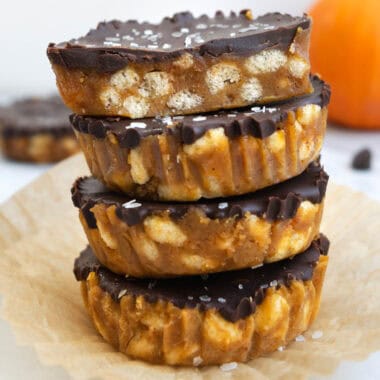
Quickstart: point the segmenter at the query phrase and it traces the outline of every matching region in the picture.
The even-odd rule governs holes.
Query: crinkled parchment
[[[78,155],[58,165],[21,191],[0,208],[0,247],[1,255],[0,292],[4,300],[2,314],[10,324],[20,344],[33,346],[43,364],[63,366],[74,379],[98,378],[103,379],[209,379],[213,378],[248,379],[295,379],[332,373],[342,360],[361,360],[380,348],[380,204],[347,188],[330,184],[328,193],[322,230],[331,239],[330,260],[325,283],[320,314],[309,332],[305,333],[305,342],[293,342],[285,350],[238,366],[234,371],[222,372],[217,366],[200,369],[157,366],[131,360],[116,351],[99,336],[88,319],[80,296],[79,285],[72,274],[73,260],[84,247],[86,241],[70,198],[70,188],[75,178],[88,173],[82,156]],[[314,331],[323,331],[323,336],[318,339],[311,339]]]

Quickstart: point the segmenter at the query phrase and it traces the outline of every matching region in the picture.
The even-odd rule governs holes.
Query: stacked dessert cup
[[[255,18],[246,10],[237,14],[194,17],[186,12],[165,19],[159,24],[113,21],[101,24],[84,37],[64,43],[49,45],[48,52],[63,100],[74,112],[71,122],[93,176],[76,179],[71,195],[90,245],[75,260],[74,273],[81,286],[85,305],[99,333],[117,349],[131,357],[157,363],[194,366],[246,361],[283,347],[307,330],[318,312],[322,285],[327,264],[328,239],[319,232],[328,177],[319,161],[326,123],[330,89],[319,77],[310,75],[308,48],[311,23],[307,16],[297,17],[275,13]]]

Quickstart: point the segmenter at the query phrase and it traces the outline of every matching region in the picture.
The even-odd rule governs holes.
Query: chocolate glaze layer
[[[315,266],[319,259],[320,255],[327,255],[329,247],[329,241],[323,234],[320,238],[312,242],[311,246],[302,253],[297,255],[292,258],[269,264],[256,268],[212,274],[205,276],[194,276],[155,280],[130,278],[115,274],[100,264],[88,246],[75,261],[74,268],[74,273],[77,280],[82,281],[86,280],[90,272],[97,272],[99,284],[103,291],[109,293],[114,301],[119,302],[119,293],[125,290],[127,295],[142,296],[151,304],[161,300],[169,302],[180,308],[198,308],[202,310],[215,309],[227,320],[233,322],[247,317],[255,312],[257,306],[263,301],[266,291],[269,287],[277,287],[281,285],[289,286],[292,280],[305,281],[312,279]]]
[[[252,20],[250,11],[245,10],[236,15],[233,11],[228,17],[219,11],[211,18],[205,15],[196,18],[189,12],[176,13],[172,18],[165,17],[160,24],[153,24],[146,22],[140,23],[134,20],[124,22],[116,20],[99,23],[96,29],[90,30],[88,34],[83,37],[58,44],[51,43],[47,49],[47,53],[51,63],[59,65],[72,69],[94,69],[99,72],[114,72],[124,67],[131,62],[158,62],[177,57],[186,51],[197,56],[219,56],[223,54],[252,54],[268,48],[288,49],[296,33],[298,28],[310,29],[310,18],[305,15],[301,17],[293,17],[287,14],[271,13],[258,17]]]
[[[1,133],[4,138],[10,137],[34,135],[40,133],[48,133],[55,136],[62,135],[72,135],[72,129],[70,125],[69,118],[70,112],[67,107],[63,104],[59,96],[53,96],[45,98],[29,98],[17,101],[8,106],[0,107],[0,117]]]
[[[110,191],[99,181],[93,177],[78,178],[71,189],[73,204],[81,210],[90,228],[96,228],[96,221],[91,209],[95,204],[115,205],[118,217],[130,226],[142,223],[147,216],[154,214],[166,212],[173,218],[180,218],[193,208],[201,209],[206,216],[212,219],[218,219],[234,217],[242,218],[247,212],[258,216],[262,216],[271,221],[289,219],[294,217],[301,202],[307,200],[315,204],[321,203],[325,195],[328,180],[328,176],[318,162],[313,162],[302,174],[283,182],[252,193],[234,197],[202,200],[194,202],[160,202],[138,201],[127,204],[133,200],[124,195]],[[137,203],[138,207],[133,207]]]
[[[157,118],[145,118],[137,120],[132,120],[127,118],[113,117],[102,118],[72,114],[70,119],[74,129],[82,133],[91,134],[98,138],[105,138],[107,132],[113,132],[122,147],[131,148],[137,147],[142,139],[148,136],[166,134],[175,136],[184,144],[191,144],[204,135],[208,130],[216,128],[223,127],[226,135],[231,138],[249,135],[259,138],[268,137],[281,127],[279,123],[287,118],[289,112],[308,104],[314,104],[324,107],[330,102],[330,87],[317,76],[311,78],[314,89],[313,93],[305,96],[297,97],[287,101],[278,102],[267,106],[253,107],[252,106],[228,111],[220,111],[198,115],[192,115]]]

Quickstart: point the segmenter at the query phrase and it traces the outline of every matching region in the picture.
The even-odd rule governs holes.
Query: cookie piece
[[[79,151],[79,147],[69,121],[70,112],[64,105],[58,96],[53,96],[46,98],[29,98],[18,101],[8,106],[0,108],[0,137],[1,147],[4,154],[8,158],[21,161],[44,162],[55,162],[63,159]]]
[[[80,144],[92,174],[104,182],[109,188],[121,191],[138,198],[186,201],[244,194],[285,180],[301,173],[314,160],[319,156],[326,126],[327,110],[330,94],[329,86],[317,77],[313,77],[312,81],[314,88],[313,94],[265,107],[251,107],[228,112],[222,111],[201,115],[143,119],[137,121],[121,118],[97,118],[86,116],[73,115],[71,120]]]
[[[313,239],[318,235],[328,177],[318,163],[313,163],[300,175],[287,181],[251,194],[230,198],[206,200],[190,203],[180,203],[137,201],[117,193],[112,193],[94,178],[82,178],[77,180],[72,189],[73,202],[80,210],[80,219],[94,253],[104,266],[117,273],[126,274],[137,277],[163,277],[218,272],[260,265],[280,260],[298,254],[308,247]]]
[[[262,104],[285,99],[312,92],[309,77],[310,67],[308,53],[311,19],[306,15],[298,17],[277,13],[272,13],[253,19],[251,12],[246,10],[237,15],[232,12],[229,17],[218,11],[212,19],[204,15],[196,19],[190,12],[177,13],[171,18],[164,18],[160,24],[140,23],[134,20],[125,22],[115,20],[101,23],[84,37],[57,44],[50,44],[47,53],[57,78],[57,83],[65,103],[77,114],[119,116],[136,118],[208,112],[213,110],[239,107],[255,103]]]
[[[287,344],[308,328],[315,318],[319,308],[321,292],[327,262],[328,240],[322,236],[306,250],[293,258],[251,269],[214,274],[206,277],[183,277],[175,279],[147,280],[128,278],[113,273],[101,265],[88,247],[75,262],[74,270],[77,280],[82,282],[82,293],[87,310],[102,337],[120,351],[134,358],[156,363],[175,365],[204,365],[219,364],[233,361],[242,362],[271,352]]]

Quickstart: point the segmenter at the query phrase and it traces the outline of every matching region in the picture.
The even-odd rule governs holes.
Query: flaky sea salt
[[[296,337],[295,340],[297,342],[304,342],[305,341],[305,337],[302,335],[300,335]]]
[[[132,200],[127,202],[122,205],[122,207],[129,209],[130,208],[137,208],[142,206],[142,204],[135,201],[137,200],[134,199]]]
[[[115,42],[119,42],[120,40],[120,38],[118,37],[106,37],[105,40],[108,41]]]
[[[188,35],[185,39],[185,43],[184,41],[185,47],[190,47],[191,45],[191,37],[189,36]]]
[[[218,204],[218,209],[222,209],[221,210],[226,208],[228,207],[228,203],[226,202],[222,202]]]
[[[277,111],[278,111],[278,109],[274,107],[268,107],[264,106],[260,107],[261,106],[256,106],[251,108],[252,111],[258,113],[264,113],[266,112],[273,113]]]
[[[114,47],[121,47],[121,43],[117,43],[112,41],[104,41],[103,44],[107,46]]]
[[[198,117],[194,117],[193,120],[194,121],[203,121],[207,120],[207,117],[203,116],[196,116]]]
[[[278,284],[277,280],[274,280],[270,282],[270,286],[272,287],[276,287]]]
[[[202,43],[206,41],[200,36],[198,34],[196,37],[195,35],[194,41],[197,43]]]
[[[321,338],[323,336],[323,332],[321,330],[317,330],[313,332],[311,338],[312,336],[312,339],[316,340]]]
[[[132,122],[127,126],[125,127],[128,128],[144,128],[148,125],[146,123],[142,122]]]
[[[209,302],[211,301],[211,297],[210,297],[206,295],[203,295],[199,297],[200,300],[204,302]]]
[[[202,365],[203,359],[199,356],[197,356],[193,358],[193,366],[199,366],[201,363]]]
[[[173,123],[172,118],[169,116],[165,116],[161,118],[161,120],[164,124],[168,125],[172,125]]]
[[[231,362],[229,363],[225,363],[221,365],[220,364],[220,369],[223,371],[229,371],[233,370],[237,368],[237,363],[235,362]]]
[[[125,289],[123,290],[121,290],[118,295],[118,299],[122,298],[125,294],[126,296],[127,290]]]
[[[222,297],[220,297],[217,299],[219,303],[226,303],[226,299]]]

